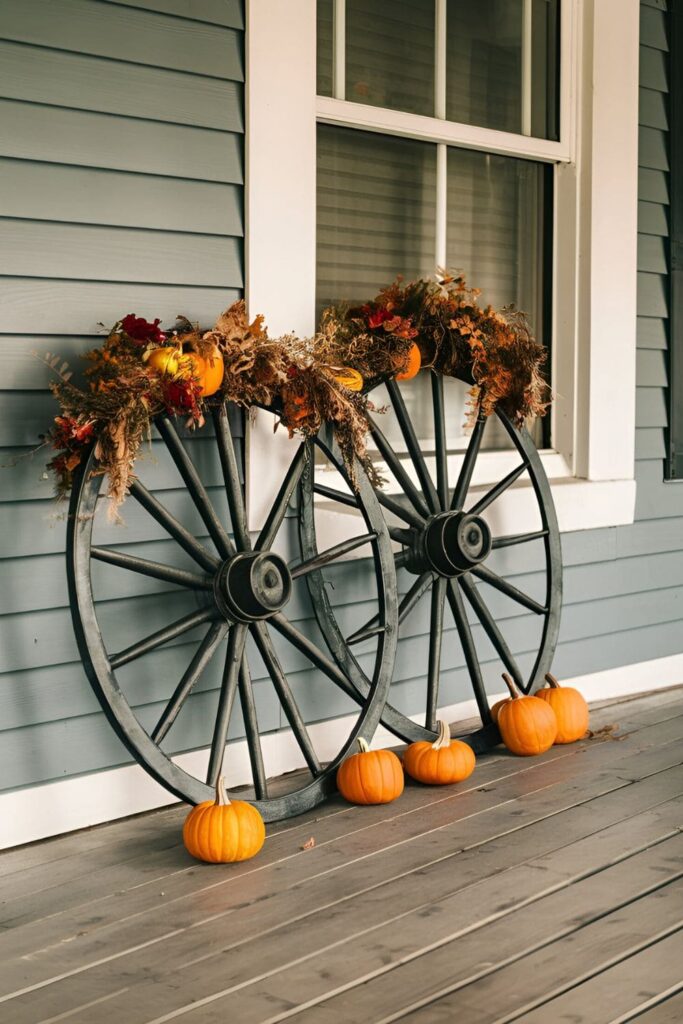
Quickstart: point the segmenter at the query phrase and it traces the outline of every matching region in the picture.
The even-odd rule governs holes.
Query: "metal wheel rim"
[[[89,681],[111,725],[134,758],[162,785],[183,800],[194,803],[212,798],[213,788],[187,772],[162,751],[139,722],[112,670],[99,628],[90,572],[93,520],[103,477],[92,475],[94,457],[93,452],[79,470],[72,491],[67,534],[67,574],[72,618],[80,655]],[[375,673],[371,682],[367,681],[357,719],[337,756],[303,787],[285,794],[252,801],[267,821],[274,821],[314,807],[335,789],[336,768],[358,737],[370,741],[378,724],[391,680],[396,644],[395,616],[396,612],[396,591],[391,543],[381,511],[373,490],[361,468],[357,466],[356,479],[363,517],[368,529],[376,535],[373,542],[374,560],[378,567],[378,599],[388,627],[378,642]],[[339,457],[332,442],[329,454]],[[314,570],[315,576],[322,577],[320,570]],[[305,490],[304,478],[298,485]]]
[[[546,610],[537,654],[528,679],[520,680],[515,672],[511,672],[527,693],[542,681],[546,672],[550,670],[558,638],[562,595],[562,567],[560,535],[549,483],[538,452],[527,430],[515,428],[508,416],[499,409],[496,413],[517,452],[521,455],[533,489],[542,524],[546,575],[545,602]],[[482,684],[478,685],[470,671],[470,678],[483,726],[468,735],[459,736],[477,751],[486,750],[500,742],[499,733],[490,716],[490,703]],[[391,704],[391,692],[380,721],[386,728],[403,741],[432,740],[437,734],[436,730],[414,721]],[[323,614],[317,617],[322,630],[328,629],[335,634],[328,638],[328,643],[335,648],[344,670],[360,689],[368,684],[347,642]],[[436,438],[437,480],[430,480],[433,493],[444,492],[444,470],[439,464],[445,457],[445,437],[442,433],[441,442]],[[316,587],[316,581],[310,580],[315,613],[324,608],[326,597],[324,589]],[[432,372],[433,401],[436,405],[440,400],[443,420],[443,379]],[[479,450],[484,425],[475,427],[468,450],[474,445],[476,449],[469,471],[470,480]],[[430,511],[425,494],[426,486],[413,485],[415,503],[420,502]],[[393,404],[401,398],[398,385],[393,381],[387,384]],[[388,511],[392,510],[391,497],[379,493],[378,499]],[[309,542],[309,550],[315,550],[307,525],[304,529],[304,541]],[[399,603],[399,632],[402,611]],[[396,529],[390,529],[390,533],[396,538]],[[509,672],[513,666],[503,662]],[[431,591],[434,585],[433,580],[427,589]],[[373,432],[376,440],[377,433],[373,424]]]

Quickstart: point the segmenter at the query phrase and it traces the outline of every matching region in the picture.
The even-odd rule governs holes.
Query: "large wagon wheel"
[[[397,451],[380,427],[381,417],[370,417],[370,431],[377,450],[402,493],[376,491],[390,524],[389,533],[399,548],[394,554],[396,568],[409,574],[411,581],[398,606],[399,630],[405,625],[420,601],[430,601],[429,651],[424,670],[424,719],[417,723],[388,702],[382,715],[382,724],[406,742],[435,736],[444,629],[455,627],[482,725],[464,738],[478,751],[499,743],[498,731],[492,723],[479,648],[488,644],[487,663],[494,654],[496,680],[504,668],[525,692],[529,692],[550,669],[558,637],[561,604],[562,574],[560,538],[550,487],[536,448],[526,429],[517,429],[503,412],[495,413],[520,459],[510,471],[484,493],[467,499],[488,420],[481,416],[474,426],[456,478],[449,481],[444,379],[440,374],[430,372],[434,446],[433,456],[425,457],[399,384],[393,380],[386,383],[393,414],[397,420],[405,450]],[[538,512],[538,527],[521,534],[493,535],[486,517],[510,487],[526,478],[530,482]],[[355,653],[381,627],[374,617],[353,633],[340,637],[325,607],[326,595],[313,578],[310,582],[321,628],[350,678],[358,676],[359,668]],[[539,637],[526,670],[505,639],[505,622],[499,623],[489,607],[489,594],[504,595],[511,607],[537,621]],[[518,548],[527,552],[543,551],[536,571],[543,575],[543,596],[531,597],[490,565],[504,548],[508,555]],[[316,484],[315,490],[321,500],[333,497],[329,488]],[[305,549],[313,551],[306,543],[309,529],[304,517],[301,525]],[[355,498],[347,494],[346,501],[353,505]]]
[[[92,453],[75,480],[69,515],[67,566],[73,622],[84,667],[105,714],[127,748],[155,779],[179,797],[193,803],[210,798],[219,772],[230,765],[229,731],[241,716],[253,784],[243,796],[254,801],[266,820],[276,820],[311,808],[333,789],[336,766],[357,737],[372,738],[390,685],[396,642],[396,592],[391,541],[374,491],[358,466],[356,498],[361,514],[354,536],[308,558],[299,551],[287,557],[275,550],[293,542],[285,515],[297,488],[305,495],[314,461],[326,463],[344,491],[350,484],[334,443],[321,437],[299,445],[259,535],[253,540],[247,529],[244,492],[226,405],[212,408],[215,439],[200,442],[217,446],[220,487],[206,485],[190,452],[199,441],[185,442],[175,422],[163,415],[155,422],[160,438],[153,478],[165,464],[177,479],[175,498],[182,497],[180,513],[165,494],[147,487],[139,476],[132,486],[124,517],[154,528],[152,550],[163,549],[163,561],[143,556],[144,544],[130,545],[107,524],[105,513],[96,515],[102,480]],[[350,551],[365,551],[373,568],[375,614],[380,624],[361,682],[344,672],[335,651],[295,626],[292,618],[310,616],[307,581],[325,589],[327,572],[333,575]],[[289,775],[289,784],[269,781],[267,743],[285,724],[307,770]],[[336,711],[344,714],[344,729],[312,735],[311,722]],[[130,605],[120,599],[122,592],[136,598],[140,625],[131,622]],[[334,600],[327,600],[326,633],[336,631]],[[311,672],[302,686],[293,676],[312,667],[316,670],[311,694]],[[202,747],[209,753],[195,756],[189,768],[187,751]],[[183,739],[174,741],[176,722],[186,723]],[[137,594],[151,587],[156,591],[147,598]],[[168,539],[159,543],[158,525]],[[136,469],[144,476],[144,459]]]

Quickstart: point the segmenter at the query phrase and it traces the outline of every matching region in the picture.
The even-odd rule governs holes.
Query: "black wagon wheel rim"
[[[131,486],[131,497],[161,526],[164,534],[192,561],[192,568],[181,569],[93,543],[93,525],[102,483],[93,451],[78,472],[71,498],[67,536],[67,572],[73,624],[84,669],[111,725],[136,760],[163,786],[182,799],[194,804],[210,798],[226,754],[230,758],[228,731],[234,707],[240,706],[252,779],[253,801],[268,822],[312,808],[334,789],[336,768],[358,737],[370,740],[377,726],[391,680],[396,643],[394,562],[388,532],[372,487],[360,466],[355,467],[356,496],[364,527],[354,544],[370,550],[377,578],[377,612],[385,628],[377,640],[372,679],[360,690],[344,672],[335,656],[289,621],[286,608],[294,580],[323,575],[323,569],[354,548],[353,542],[308,558],[303,549],[287,564],[272,548],[294,495],[304,502],[313,442],[301,442],[285,474],[262,529],[252,541],[247,528],[246,506],[225,405],[216,403],[211,410],[227,502],[229,524],[218,514],[173,421],[164,416],[156,423],[165,449],[177,468],[203,526],[201,536],[176,518],[138,479]],[[94,561],[174,585],[196,598],[196,608],[124,648],[108,651],[100,627],[91,571]],[[273,637],[317,670],[316,678],[344,692],[355,708],[334,756],[320,760]],[[203,635],[152,728],[143,726],[116,676],[117,671],[199,627]],[[176,763],[161,746],[211,661],[223,658],[222,672],[205,776],[200,779]],[[266,775],[260,729],[251,675],[252,651],[257,651],[279,708],[308,770],[289,792],[275,792]],[[322,446],[336,466],[341,462],[333,440]]]
[[[398,631],[419,602],[430,602],[429,650],[425,667],[424,718],[416,722],[396,708],[389,699],[382,715],[382,724],[397,737],[409,742],[436,736],[442,642],[445,620],[454,623],[482,726],[462,737],[477,750],[485,750],[500,740],[492,720],[474,633],[483,633],[492,644],[501,669],[507,671],[526,693],[535,687],[551,667],[559,632],[562,586],[560,535],[550,488],[539,454],[526,428],[517,429],[503,411],[495,413],[520,458],[519,464],[475,501],[466,502],[487,422],[481,416],[474,425],[457,478],[449,482],[446,419],[442,376],[430,372],[434,430],[433,469],[427,465],[397,381],[387,382],[390,401],[398,419],[407,454],[397,453],[382,431],[381,418],[370,420],[370,431],[380,454],[403,494],[378,490],[377,497],[386,514],[398,518],[400,525],[389,525],[390,536],[401,548],[395,554],[395,567],[410,565],[414,576],[398,607]],[[459,566],[439,561],[449,554],[439,542],[441,534],[467,528],[467,516],[472,517],[472,527],[480,533],[489,528],[479,520],[483,512],[523,477],[530,482],[541,522],[539,529],[522,534],[483,538],[490,546],[486,555],[499,548],[542,542],[545,578],[544,597],[537,601],[491,570],[484,560],[468,563],[471,552],[458,550]],[[530,615],[543,619],[537,649],[530,672],[523,672],[486,602],[492,587]],[[348,637],[334,636],[329,639],[348,675],[357,682],[361,673],[353,647],[374,629],[370,620],[363,629]],[[314,606],[320,608],[325,594],[316,588]],[[319,617],[321,628],[325,628],[325,616]]]

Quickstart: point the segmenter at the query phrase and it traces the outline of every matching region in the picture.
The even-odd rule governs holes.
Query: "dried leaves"
[[[490,415],[498,405],[519,425],[528,417],[543,414],[551,398],[542,371],[546,351],[532,337],[524,314],[511,308],[499,312],[478,305],[478,291],[467,288],[463,278],[444,275],[432,281],[419,280],[405,285],[398,279],[366,305],[353,308],[329,308],[323,312],[319,334],[308,340],[291,335],[270,339],[260,315],[249,323],[244,302],[233,303],[207,332],[180,316],[173,332],[161,332],[159,318],[149,321],[130,313],[112,328],[102,347],[86,353],[88,384],[81,388],[72,383],[67,365],[50,352],[43,359],[59,378],[52,388],[62,408],[45,440],[56,452],[49,465],[56,477],[58,495],[69,491],[74,473],[93,441],[100,472],[106,473],[111,512],[114,517],[131,484],[137,455],[155,417],[163,412],[183,417],[192,428],[204,424],[204,404],[198,383],[181,359],[146,359],[152,351],[166,345],[207,355],[219,348],[226,370],[217,400],[227,400],[249,408],[260,406],[276,410],[287,431],[313,437],[324,423],[331,423],[352,484],[356,458],[362,463],[374,484],[381,483],[366,450],[368,400],[365,393],[348,388],[349,372],[339,373],[340,366],[361,373],[367,392],[376,383],[406,370],[411,346],[418,344],[423,366],[472,382],[470,415]]]

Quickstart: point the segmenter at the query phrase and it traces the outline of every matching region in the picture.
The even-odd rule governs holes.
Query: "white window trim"
[[[272,336],[291,330],[306,336],[314,330],[315,265],[316,127],[318,121],[421,137],[555,163],[553,359],[552,375],[557,398],[551,411],[553,451],[542,453],[563,531],[627,524],[634,519],[635,385],[637,247],[639,0],[564,0],[562,61],[569,72],[562,76],[560,96],[562,139],[559,143],[369,107],[335,98],[316,97],[316,0],[247,0],[246,284],[249,313],[265,312]],[[248,464],[249,520],[254,530],[263,522],[290,446],[281,430],[273,437],[273,417],[260,413],[250,432]],[[508,529],[515,533],[531,512],[531,493],[522,485]],[[482,458],[480,486],[485,487],[486,462],[500,466],[500,453]],[[335,92],[343,94],[343,68],[340,61],[334,70]]]

